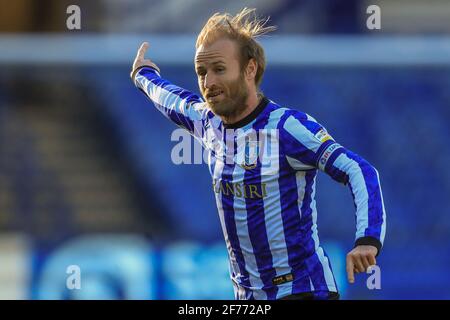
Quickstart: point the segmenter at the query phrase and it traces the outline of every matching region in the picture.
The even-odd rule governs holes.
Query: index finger
[[[354,266],[353,262],[351,258],[347,257],[347,267],[346,265],[347,276],[349,283],[354,283]]]
[[[142,44],[138,50],[137,54],[137,58],[144,59],[145,54],[149,47],[149,43],[147,42],[146,42],[142,43]]]

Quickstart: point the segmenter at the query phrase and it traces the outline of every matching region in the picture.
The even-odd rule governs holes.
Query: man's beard
[[[247,85],[245,81],[244,75],[241,73],[238,79],[228,84],[224,89],[224,97],[221,101],[217,102],[213,102],[206,100],[209,107],[213,112],[215,114],[222,117],[235,117],[245,110],[246,106],[246,101],[248,97],[248,90]]]

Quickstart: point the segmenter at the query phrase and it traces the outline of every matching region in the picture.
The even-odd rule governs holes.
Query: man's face
[[[199,88],[209,107],[216,115],[221,116],[228,117],[237,115],[245,109],[245,105],[248,95],[248,87],[246,82],[239,62],[237,45],[234,41],[227,39],[219,39],[211,44],[204,46],[200,46],[197,50],[195,58],[195,66],[199,84]]]

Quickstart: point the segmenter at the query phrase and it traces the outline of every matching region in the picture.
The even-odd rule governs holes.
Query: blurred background
[[[321,241],[331,260],[343,299],[450,299],[450,149],[446,142],[450,134],[450,2],[445,0],[333,1],[266,0],[217,2],[205,0],[97,0],[93,1],[59,0],[0,0],[0,299],[234,299],[228,272],[227,255],[206,164],[176,165],[171,161],[171,150],[179,141],[170,141],[175,125],[162,117],[129,80],[129,71],[137,49],[142,41],[150,41],[148,56],[160,66],[163,76],[179,86],[198,92],[193,63],[196,35],[210,15],[218,11],[236,13],[244,6],[257,8],[257,14],[271,17],[270,23],[278,26],[277,32],[260,40],[266,49],[267,63],[262,89],[267,96],[280,104],[307,112],[323,124],[338,142],[367,159],[379,170],[388,220],[385,245],[378,259],[381,270],[381,290],[370,290],[365,286],[368,275],[360,274],[352,287],[345,283],[345,255],[353,246],[355,227],[354,208],[350,190],[319,173],[317,189],[318,223]],[[381,30],[369,30],[366,25],[368,5],[378,5],[381,10]],[[81,290],[69,290],[66,285],[68,265],[78,265],[81,270]],[[69,30],[66,22],[73,12],[67,13],[68,5],[78,5],[81,13],[81,30]]]

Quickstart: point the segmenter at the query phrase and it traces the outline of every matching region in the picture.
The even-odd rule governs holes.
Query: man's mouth
[[[218,91],[211,92],[206,95],[207,100],[208,99],[216,97],[224,93],[222,90],[218,90]]]

